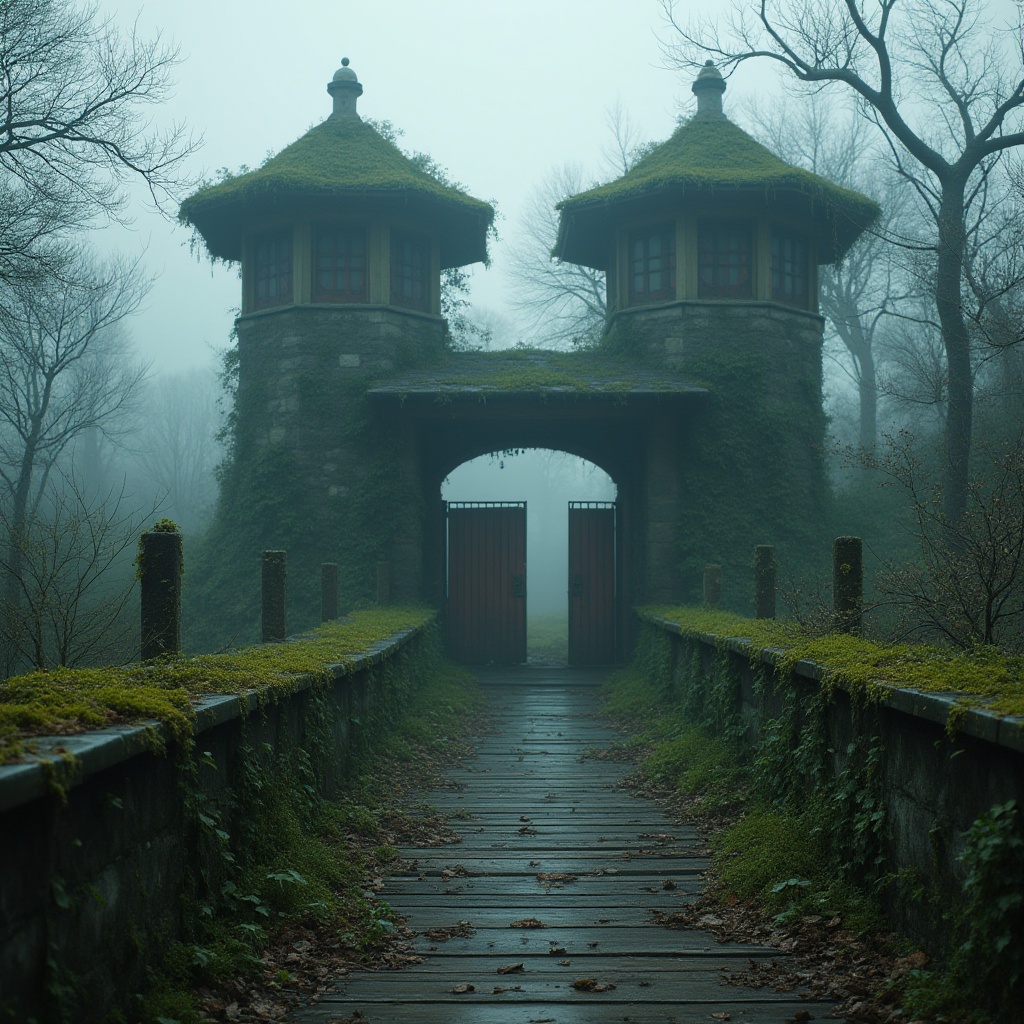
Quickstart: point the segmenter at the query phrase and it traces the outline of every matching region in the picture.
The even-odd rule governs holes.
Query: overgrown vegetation
[[[706,609],[660,609],[654,624],[644,626],[635,662],[607,684],[607,713],[638,729],[636,743],[644,752],[642,777],[713,830],[711,897],[719,907],[755,906],[779,927],[828,924],[852,936],[876,934],[883,926],[883,907],[894,899],[931,900],[929,914],[942,914],[940,885],[894,871],[885,858],[888,813],[880,781],[884,753],[872,700],[874,673],[888,674],[885,683],[947,689],[951,675],[989,694],[1000,689],[985,678],[1002,670],[1010,690],[999,697],[1011,705],[1022,700],[1020,661],[988,652],[974,658],[947,650],[924,652],[916,648],[882,648],[855,637],[808,637],[792,624],[757,622]],[[945,911],[948,946],[931,951],[943,955],[946,966],[927,972],[924,954],[902,958],[898,979],[877,996],[891,1008],[900,999],[915,1017],[981,1021],[1009,1019],[1020,1002],[1024,971],[1017,937],[1024,925],[1024,895],[1019,887],[1024,864],[1024,841],[1019,810],[1012,801],[978,817],[963,839],[964,900],[957,911]],[[752,739],[743,716],[736,660],[727,656],[729,637],[749,637],[755,691],[768,716]],[[853,732],[838,750],[825,718],[839,688],[849,690],[854,701]],[[812,692],[792,680],[792,667],[801,659],[815,660],[827,669],[821,685]],[[695,642],[673,649],[666,618],[683,637],[718,636],[717,652],[708,663],[707,649]],[[766,648],[786,648],[768,673],[758,655]]]
[[[411,792],[431,783],[450,759],[465,753],[479,699],[474,679],[442,658],[439,638],[426,609],[399,609],[355,614],[350,622],[327,625],[305,639],[241,652],[110,670],[105,684],[96,673],[37,673],[7,682],[7,717],[35,729],[77,731],[99,718],[118,721],[157,717],[180,742],[166,748],[177,764],[180,826],[176,854],[162,866],[183,900],[167,906],[154,890],[146,920],[120,918],[107,934],[107,950],[126,971],[116,984],[121,1007],[104,1020],[191,1024],[214,1020],[279,1019],[287,1006],[358,964],[397,965],[405,959],[405,932],[386,902],[375,895],[400,843],[441,843],[449,834],[443,819],[427,806],[409,810]],[[40,1020],[59,1022],[82,1018],[83,999],[100,1006],[109,1000],[100,971],[73,977],[54,946],[48,962],[47,1005],[39,1008]],[[240,692],[259,688],[261,705],[240,720],[241,735],[193,734],[190,698],[209,692]],[[349,666],[379,640],[411,627],[422,627],[415,639],[366,671],[340,700],[333,665]],[[55,878],[53,916],[77,919],[97,891],[86,881]],[[312,680],[312,686],[296,696],[282,727],[272,703]],[[138,881],[125,877],[120,902],[139,898]],[[108,792],[111,805],[127,812],[131,787],[121,796]],[[53,772],[54,782],[65,782],[73,763]],[[0,1018],[13,1009],[0,1003]]]
[[[190,744],[195,720],[192,701],[204,695],[259,691],[265,700],[274,700],[310,680],[321,684],[331,678],[336,664],[351,670],[356,658],[380,641],[400,631],[424,626],[434,614],[429,608],[384,608],[356,612],[343,621],[326,624],[297,641],[268,645],[219,654],[124,666],[38,671],[0,682],[0,764],[21,760],[30,749],[33,736],[74,733],[109,725],[156,719],[175,740]],[[159,733],[153,732],[153,743],[161,743]]]
[[[282,1006],[356,965],[372,963],[398,965],[404,957],[400,923],[387,903],[374,895],[381,878],[397,857],[396,844],[414,839],[436,843],[445,833],[443,821],[427,807],[416,813],[399,810],[398,801],[436,776],[439,764],[465,752],[466,723],[477,707],[478,695],[473,678],[443,660],[436,642],[427,642],[412,660],[390,661],[375,671],[374,687],[380,697],[351,745],[340,795],[325,800],[317,771],[331,744],[330,708],[313,704],[307,743],[270,754],[253,738],[230,765],[217,764],[208,754],[197,753],[187,764],[186,799],[198,865],[186,911],[187,936],[172,945],[140,1007],[141,1020],[186,1023],[231,1018],[240,1005],[259,1015],[275,1004]],[[210,789],[203,776],[230,771],[231,792],[221,804],[211,804],[200,795]]]

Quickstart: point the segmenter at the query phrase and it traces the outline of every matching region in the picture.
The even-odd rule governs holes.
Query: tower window
[[[429,278],[430,244],[428,238],[393,233],[391,239],[391,299],[393,304],[424,311],[429,310],[430,298]]]
[[[749,225],[705,224],[698,227],[698,298],[719,299],[752,298],[752,232]]]
[[[806,307],[808,303],[809,285],[809,269],[806,239],[784,229],[773,229],[771,239],[772,281],[772,298],[776,301]]]
[[[630,302],[634,304],[675,299],[675,226],[671,224],[653,229],[648,229],[630,234]]]
[[[290,304],[292,300],[292,236],[290,230],[261,236],[255,240],[254,308],[263,308]]]
[[[313,300],[320,302],[365,302],[367,298],[367,257],[366,234],[363,229],[339,228],[321,228],[316,232],[315,244]]]

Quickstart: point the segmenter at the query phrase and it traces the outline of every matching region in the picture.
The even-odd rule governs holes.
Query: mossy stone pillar
[[[282,642],[287,636],[287,552],[278,550],[266,550],[262,552],[261,602],[262,642]]]
[[[777,569],[774,545],[757,545],[754,553],[755,615],[756,619],[774,619],[776,615]]]
[[[160,527],[159,523],[157,528],[140,535],[139,562],[141,593],[141,657],[143,661],[181,653],[181,589],[183,558],[182,537],[175,526]]]
[[[860,631],[862,624],[863,590],[863,567],[862,540],[858,537],[845,536],[836,538],[833,545],[833,594],[834,628],[841,632]]]

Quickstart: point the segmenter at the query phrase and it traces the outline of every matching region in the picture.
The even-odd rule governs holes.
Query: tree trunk
[[[859,359],[859,377],[858,384],[859,406],[859,435],[861,447],[866,450],[873,450],[877,442],[878,391],[877,391],[875,362],[870,346],[866,346]]]
[[[970,360],[970,341],[962,307],[961,294],[965,243],[964,214],[965,182],[955,178],[944,180],[938,220],[938,243],[935,297],[947,363],[947,406],[943,489],[944,515],[952,528],[960,523],[966,510],[973,420],[973,382]]]

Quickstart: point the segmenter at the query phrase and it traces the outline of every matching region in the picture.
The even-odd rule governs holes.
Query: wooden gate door
[[[569,502],[569,616],[568,645],[570,666],[606,665],[614,662],[616,653],[616,543],[616,511],[614,502]]]
[[[449,651],[453,658],[468,664],[519,664],[525,662],[527,654],[526,611],[526,502],[452,502],[447,504],[447,626]]]

